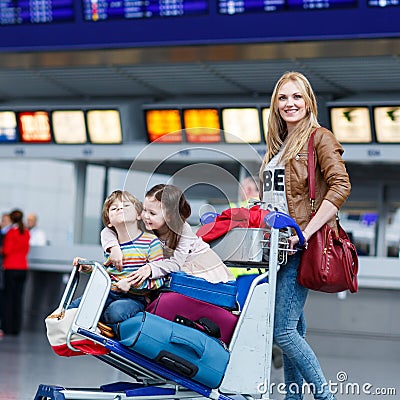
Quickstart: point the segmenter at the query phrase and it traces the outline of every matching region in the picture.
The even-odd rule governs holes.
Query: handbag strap
[[[308,179],[309,195],[311,206],[312,211],[313,215],[316,212],[315,207],[316,192],[315,179],[315,167],[314,144],[314,137],[317,130],[316,128],[311,134],[309,139],[308,146]]]

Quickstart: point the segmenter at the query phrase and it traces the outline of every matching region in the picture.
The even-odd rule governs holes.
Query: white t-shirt
[[[34,227],[30,229],[30,245],[33,246],[43,246],[47,245],[47,239],[45,234],[43,230],[42,230],[37,227]]]
[[[272,158],[266,166],[263,175],[263,200],[267,209],[279,211],[288,214],[288,207],[286,195],[285,178],[285,170],[284,165],[279,162],[279,159],[281,155],[281,151]]]

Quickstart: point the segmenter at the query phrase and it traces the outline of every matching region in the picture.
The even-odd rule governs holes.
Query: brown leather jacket
[[[314,137],[315,164],[316,184],[316,210],[325,198],[340,209],[350,194],[351,186],[349,178],[342,155],[344,150],[332,133],[328,129],[320,127],[317,131]],[[310,220],[311,208],[308,190],[307,170],[308,160],[307,142],[300,153],[293,159],[288,162],[285,167],[285,176],[286,194],[288,205],[289,214],[298,224],[303,231]],[[335,217],[329,223],[332,227],[336,229]]]

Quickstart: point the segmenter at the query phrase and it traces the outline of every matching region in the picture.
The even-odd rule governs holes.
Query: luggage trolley
[[[207,398],[217,400],[237,400],[238,396],[249,400],[256,399],[270,399],[270,384],[276,281],[279,264],[284,262],[288,251],[287,240],[281,238],[288,235],[287,228],[294,228],[300,239],[300,245],[304,244],[304,238],[299,227],[291,217],[279,212],[271,212],[264,218],[270,229],[269,239],[265,240],[264,233],[253,243],[258,243],[258,258],[249,260],[240,259],[234,266],[258,266],[267,270],[253,280],[250,287],[231,340],[228,347],[229,359],[222,379],[218,387],[212,388],[176,372],[124,346],[115,339],[108,338],[98,333],[96,329],[111,284],[109,276],[100,263],[93,262],[94,267],[83,294],[81,302],[71,326],[67,339],[67,345],[72,350],[76,350],[71,343],[72,334],[78,334],[105,348],[109,352],[95,357],[133,378],[133,382],[118,382],[101,386],[99,389],[70,389],[58,386],[40,384],[34,400],[88,399],[112,399],[117,400],[130,399],[143,400]],[[79,272],[74,267],[61,300],[60,306],[69,305],[78,284]],[[268,262],[262,262],[262,253],[268,247]]]

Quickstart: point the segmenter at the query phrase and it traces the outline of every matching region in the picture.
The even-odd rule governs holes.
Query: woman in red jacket
[[[27,273],[28,266],[27,257],[29,250],[29,245],[30,235],[28,229],[25,228],[23,222],[23,213],[19,210],[13,210],[10,214],[12,225],[4,237],[3,246],[4,289],[3,305],[4,309],[2,327],[5,334],[19,335],[22,325],[23,299],[23,295]]]

